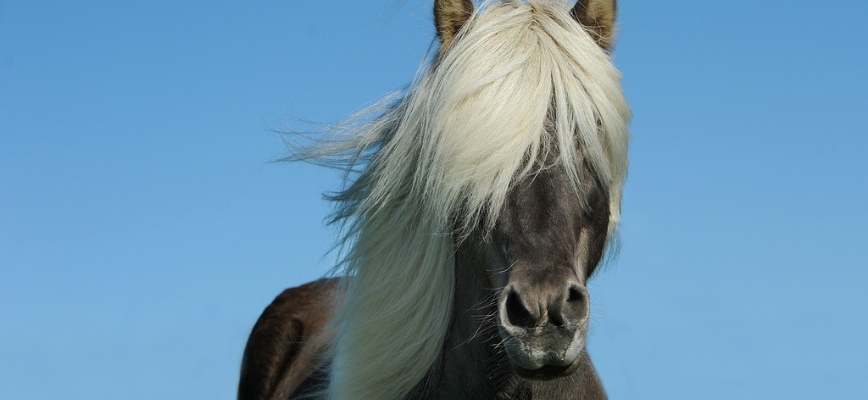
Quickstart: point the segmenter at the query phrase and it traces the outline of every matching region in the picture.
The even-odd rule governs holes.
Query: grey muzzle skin
[[[586,287],[573,275],[569,278],[553,279],[531,286],[510,283],[502,292],[499,303],[499,332],[503,341],[504,348],[516,373],[526,379],[540,380],[553,379],[571,374],[578,368],[584,347],[589,317],[589,299]]]

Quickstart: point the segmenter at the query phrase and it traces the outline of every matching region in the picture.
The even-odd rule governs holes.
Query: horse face
[[[608,196],[590,173],[585,173],[586,181],[594,184],[585,184],[583,200],[569,183],[566,171],[551,167],[517,182],[501,212],[494,231],[488,237],[484,251],[493,285],[497,289],[498,327],[504,349],[516,374],[528,379],[553,379],[574,373],[581,362],[588,325],[590,304],[585,282],[602,258],[606,244],[609,218]]]

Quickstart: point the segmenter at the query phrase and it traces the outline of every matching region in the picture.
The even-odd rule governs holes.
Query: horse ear
[[[571,13],[576,20],[587,28],[589,28],[592,35],[599,45],[606,50],[612,50],[615,39],[615,26],[617,6],[617,0],[579,0],[573,8]]]
[[[448,48],[462,27],[468,20],[472,14],[474,7],[471,0],[435,0],[434,5],[434,14],[435,24],[438,36],[441,42],[441,49]]]

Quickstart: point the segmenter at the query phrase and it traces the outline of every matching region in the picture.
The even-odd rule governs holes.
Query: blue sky
[[[298,119],[333,123],[411,80],[433,37],[429,2],[409,0],[402,7],[388,1],[341,3],[285,1],[183,3],[177,2],[46,2],[0,1],[0,398],[233,399],[244,341],[260,312],[281,289],[319,277],[329,266],[328,249],[336,232],[322,223],[329,208],[319,195],[339,184],[334,172],[306,165],[272,163],[286,152],[277,131],[305,127]],[[806,1],[621,1],[621,38],[615,55],[634,114],[631,168],[625,192],[620,256],[592,282],[593,321],[589,348],[612,399],[765,399],[866,398],[868,365],[868,160],[868,4],[849,0],[830,5]]]

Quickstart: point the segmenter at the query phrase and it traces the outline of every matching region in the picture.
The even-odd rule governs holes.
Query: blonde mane
[[[583,159],[607,189],[610,197],[610,232],[617,226],[627,161],[629,111],[620,86],[620,77],[609,56],[569,14],[570,4],[509,1],[486,4],[476,10],[449,49],[439,54],[403,96],[387,99],[367,112],[336,129],[342,138],[328,140],[306,154],[356,171],[353,182],[333,198],[337,206],[335,219],[344,227],[343,258],[337,272],[348,277],[335,319],[329,399],[400,399],[416,386],[437,362],[450,319],[454,274],[454,238],[480,224],[489,225],[495,221],[513,181],[534,172],[535,165],[555,153],[558,166],[569,171],[577,191],[584,189],[580,172]]]

